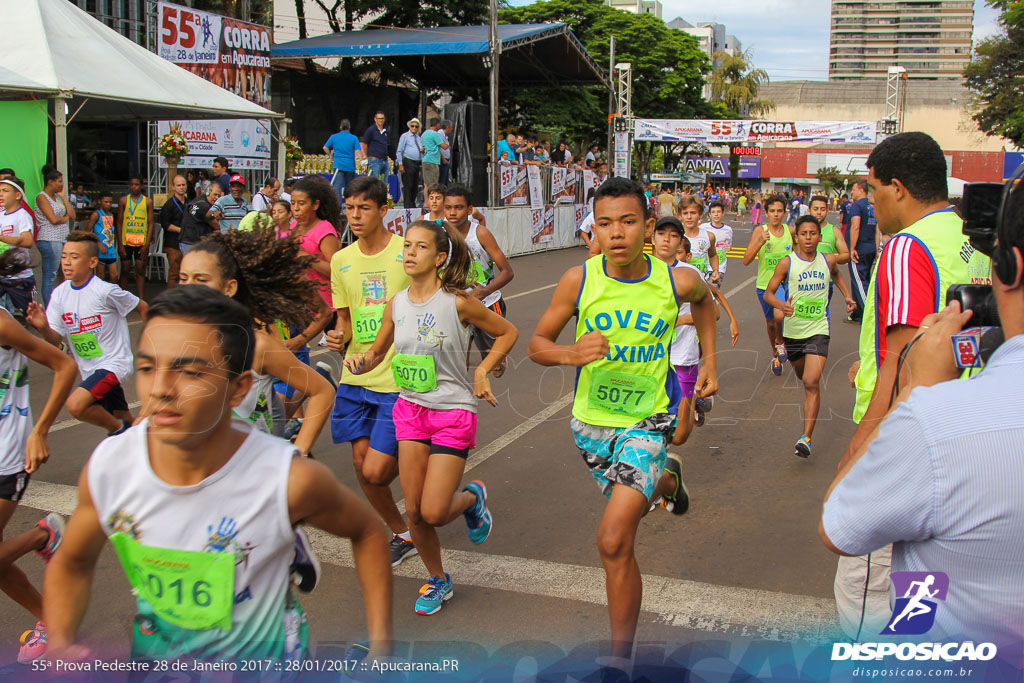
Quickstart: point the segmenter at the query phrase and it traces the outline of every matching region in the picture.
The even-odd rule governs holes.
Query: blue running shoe
[[[493,527],[492,517],[486,502],[486,489],[482,481],[475,480],[466,485],[462,490],[472,492],[477,497],[477,502],[463,513],[467,523],[468,536],[472,543],[479,544],[485,541],[489,536]]]
[[[795,454],[800,457],[807,458],[811,455],[811,439],[805,434],[795,443]]]
[[[337,389],[337,383],[333,380],[331,367],[326,361],[318,361],[314,367],[315,371],[327,380],[331,384],[333,388]]]
[[[776,376],[781,376],[782,372],[782,364],[777,356],[772,358],[771,365],[771,369],[772,373]]]
[[[295,544],[294,555],[291,566],[293,580],[297,588],[304,593],[309,593],[317,586],[321,573],[320,564],[306,532],[302,527],[295,527]]]
[[[778,360],[782,364],[786,363],[788,359],[788,355],[786,350],[785,345],[780,343],[775,345],[775,355]]]
[[[437,613],[442,607],[444,602],[450,600],[453,596],[453,587],[450,575],[446,572],[443,580],[439,577],[431,577],[428,582],[428,589],[422,594],[418,598],[415,605],[415,613],[422,615],[431,615]]]

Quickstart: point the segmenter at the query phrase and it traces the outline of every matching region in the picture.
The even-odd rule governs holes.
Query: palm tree
[[[771,100],[757,98],[761,86],[767,83],[769,79],[767,72],[762,69],[751,68],[751,52],[747,50],[733,54],[723,51],[718,51],[712,55],[712,62],[716,65],[709,78],[711,89],[711,102],[723,104],[734,111],[742,118],[764,115],[775,105]]]

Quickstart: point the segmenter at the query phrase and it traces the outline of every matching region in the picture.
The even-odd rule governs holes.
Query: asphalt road
[[[794,457],[792,446],[801,433],[802,390],[789,366],[779,378],[769,371],[770,353],[762,316],[754,292],[754,269],[731,257],[724,286],[742,327],[738,346],[729,349],[727,324],[718,325],[720,391],[706,425],[695,430],[688,443],[678,449],[692,501],[689,513],[679,518],[658,509],[643,521],[637,543],[638,561],[645,578],[645,597],[637,640],[657,649],[731,638],[745,642],[826,640],[837,631],[832,590],[836,558],[824,548],[816,533],[822,498],[854,426],[849,418],[854,397],[846,373],[855,356],[859,326],[846,324],[842,298],[834,297],[831,351],[822,384],[822,406],[811,459]],[[456,594],[440,613],[426,618],[413,613],[413,603],[427,574],[417,557],[396,569],[394,611],[399,654],[410,657],[468,657],[472,653],[511,677],[503,667],[521,651],[532,653],[540,668],[574,649],[584,652],[608,633],[603,574],[594,539],[604,503],[572,441],[569,424],[573,369],[540,367],[526,359],[527,342],[562,272],[586,258],[582,248],[514,258],[515,279],[505,291],[509,316],[521,333],[506,375],[493,383],[500,407],[481,406],[477,449],[471,457],[466,478],[486,481],[495,522],[494,533],[483,546],[471,546],[460,520],[439,531]],[[315,537],[325,571],[319,588],[303,599],[315,653],[339,657],[347,643],[365,636],[361,598],[347,543]],[[33,480],[6,533],[9,537],[31,528],[43,510],[72,511],[78,474],[102,435],[98,428],[78,423],[65,414],[50,437],[53,458]],[[102,554],[80,640],[110,656],[127,656],[134,601],[112,550]],[[0,613],[0,664],[14,661],[18,637],[35,619],[9,601]],[[348,445],[333,446],[326,432],[313,450],[344,484],[357,489]],[[33,408],[38,412],[44,400],[48,371],[35,365],[31,371]],[[39,586],[44,565],[33,555],[18,563]],[[736,229],[737,254],[748,243],[750,224]],[[340,358],[315,348],[315,360],[327,359],[339,374]]]

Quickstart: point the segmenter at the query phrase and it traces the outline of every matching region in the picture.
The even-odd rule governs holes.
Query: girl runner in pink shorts
[[[392,343],[396,347],[391,369],[401,393],[393,408],[401,481],[412,539],[431,577],[415,604],[417,614],[435,614],[453,594],[452,581],[442,564],[439,540],[435,528],[448,524],[460,515],[465,516],[470,540],[477,545],[489,536],[493,524],[486,502],[486,490],[482,482],[474,481],[459,489],[469,450],[476,445],[477,397],[497,405],[487,377],[513,347],[518,332],[510,322],[483,306],[480,300],[464,292],[471,263],[470,252],[459,232],[423,219],[412,224],[406,234],[403,254],[404,268],[410,279],[410,287],[397,293],[384,310],[382,326],[370,351],[346,357],[344,364],[353,374],[370,371],[383,359]],[[493,348],[476,369],[472,382],[468,376],[467,355],[473,326],[496,338]]]

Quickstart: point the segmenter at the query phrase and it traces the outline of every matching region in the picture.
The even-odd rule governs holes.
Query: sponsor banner
[[[574,204],[575,220],[575,225],[577,230],[579,229],[589,212],[589,206],[586,204]]]
[[[248,100],[266,108],[270,108],[270,78],[271,28],[165,2],[159,2],[157,8],[159,32],[158,43],[158,55]]]
[[[265,119],[228,119],[224,120],[201,120],[159,121],[157,129],[159,137],[168,133],[172,124],[177,125],[188,142],[189,154],[181,159],[179,168],[210,168],[215,158],[220,156],[227,157],[232,169],[270,170],[272,137],[270,131],[270,121]],[[166,162],[162,156],[159,161],[160,168],[167,168]]]
[[[598,187],[606,178],[593,171],[585,170],[582,173],[584,195],[586,195],[588,190]]]
[[[541,182],[540,167],[531,165],[527,167],[528,186],[529,194],[529,203],[532,209],[538,209],[543,208],[544,204],[543,197],[543,190]]]
[[[686,174],[699,174],[712,178],[731,178],[729,167],[729,157],[692,157],[685,160],[684,170]],[[737,177],[744,179],[761,178],[761,159],[757,157],[741,158]]]
[[[521,166],[501,166],[501,200],[503,205],[509,206],[524,205],[528,204],[528,176],[526,168]]]
[[[422,212],[416,209],[408,210],[404,209],[389,209],[386,213],[383,222],[385,229],[399,236],[404,236],[409,224],[414,220],[416,220]]]
[[[571,202],[575,199],[577,176],[576,172],[563,167],[552,166],[551,170],[552,186],[552,200],[557,203],[566,203]]]
[[[531,227],[532,241],[535,245],[554,241],[554,207],[550,205],[539,209],[533,209],[530,211],[531,217]]]
[[[634,119],[634,138],[638,141],[686,141],[712,143],[736,143],[770,141],[848,143],[875,144],[877,123],[870,121],[787,121]]]
[[[1024,163],[1024,152],[1004,152],[1003,177],[1003,182],[1006,182],[1010,178],[1017,167]]]
[[[624,177],[628,178],[630,175],[630,137],[628,132],[616,132],[614,135],[614,154],[612,175],[616,177]]]

